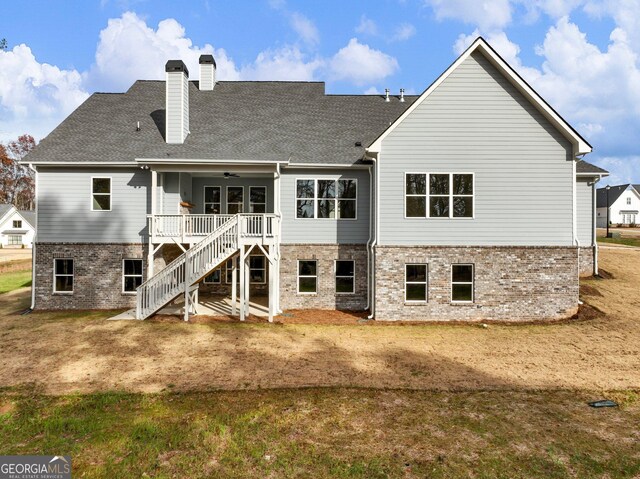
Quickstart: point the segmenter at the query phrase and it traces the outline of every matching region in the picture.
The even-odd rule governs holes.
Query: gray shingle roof
[[[323,82],[218,82],[213,91],[198,91],[197,82],[189,82],[190,110],[190,132],[184,144],[172,145],[164,143],[165,101],[165,81],[138,81],[124,94],[93,94],[38,145],[24,161],[31,162],[133,162],[135,158],[246,160],[257,161],[290,161],[294,163],[322,163],[353,164],[362,158],[365,147],[387,128],[418,96],[406,96],[404,103],[393,97],[387,103],[382,95],[325,95]],[[354,147],[359,140],[364,147]],[[139,120],[140,131],[135,130]]]
[[[576,172],[583,174],[590,173],[608,175],[608,171],[605,170],[586,161],[582,160],[577,162],[576,167]]]
[[[611,186],[609,192],[609,202],[608,206],[611,206],[622,194],[629,186],[629,184],[625,184],[623,185]],[[596,203],[598,208],[603,207],[607,207],[607,191],[605,187],[597,189],[597,199]]]
[[[12,204],[0,204],[0,219],[2,219],[13,206]]]
[[[18,210],[19,212],[26,221],[35,229],[36,225],[36,218],[35,211],[25,210]]]

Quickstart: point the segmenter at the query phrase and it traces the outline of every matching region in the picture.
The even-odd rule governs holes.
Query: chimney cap
[[[209,54],[204,54],[199,57],[199,64],[213,64],[214,67],[216,67],[216,63],[214,58],[213,55]]]
[[[170,60],[166,62],[165,71],[168,72],[182,72],[186,73],[187,77],[190,75],[186,66],[182,60]]]

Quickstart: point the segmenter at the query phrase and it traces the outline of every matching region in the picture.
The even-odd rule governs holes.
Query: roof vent
[[[205,54],[200,56],[199,61],[200,68],[199,89],[202,91],[212,91],[216,83],[216,63],[213,55],[209,54]]]
[[[403,102],[405,101],[404,96],[405,90],[406,89],[402,88],[400,90],[400,100],[398,101]]]
[[[356,141],[355,143],[355,147],[360,147],[362,146],[362,142],[360,141]]]
[[[385,88],[385,102],[390,102],[390,98],[389,96],[390,90],[388,88]]]

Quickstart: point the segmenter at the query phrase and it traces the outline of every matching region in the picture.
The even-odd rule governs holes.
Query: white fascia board
[[[18,211],[14,205],[11,205],[11,206],[4,215],[0,217],[0,225],[1,225],[6,221],[10,214],[14,213]]]
[[[338,164],[324,163],[320,164],[298,163],[288,163],[284,168],[298,168],[302,169],[306,168],[311,169],[325,169],[329,168],[334,169],[369,169],[373,165],[367,164]]]
[[[135,161],[141,164],[165,164],[174,165],[197,164],[224,165],[225,164],[247,164],[251,165],[272,164],[287,164],[289,160],[258,160],[260,161],[250,160],[224,159],[191,159],[169,158],[136,158]]]
[[[408,116],[463,62],[475,51],[480,51],[559,131],[574,144],[574,155],[583,155],[591,152],[592,148],[550,105],[513,70],[482,37],[478,37],[467,50],[460,55],[456,61],[431,84],[409,108],[399,117],[365,150],[369,153],[377,153],[381,151],[382,142],[386,137],[393,130]]]
[[[576,173],[577,178],[578,177],[586,177],[602,179],[604,177],[610,176],[609,175],[609,173],[586,173],[582,172],[584,173]]]
[[[53,161],[49,161],[33,162],[29,161],[25,163],[32,165],[41,167],[52,166],[64,166],[75,167],[79,166],[96,167],[104,167],[108,166],[121,167],[132,167],[134,168],[138,166],[133,162],[77,162],[63,161],[59,162]]]

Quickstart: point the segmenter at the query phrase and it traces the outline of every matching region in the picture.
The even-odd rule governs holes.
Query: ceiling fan
[[[237,178],[240,176],[237,174],[228,172],[224,172],[224,179],[228,179],[234,177],[232,178]]]

